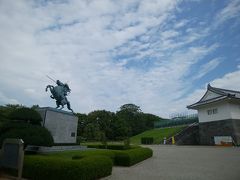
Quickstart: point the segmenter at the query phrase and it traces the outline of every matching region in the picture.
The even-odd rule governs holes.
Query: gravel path
[[[102,179],[105,180],[240,180],[240,148],[234,147],[224,147],[202,146],[186,146],[156,145],[151,146],[146,146],[152,148],[154,152],[153,157],[142,162],[136,165],[129,167],[114,167],[113,170],[112,175]]]

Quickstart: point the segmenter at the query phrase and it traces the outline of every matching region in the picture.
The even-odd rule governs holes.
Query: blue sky
[[[68,83],[73,92],[68,97],[75,112],[86,113],[99,109],[104,109],[116,112],[122,104],[133,103],[141,107],[142,111],[165,117],[175,113],[194,113],[187,110],[186,106],[199,100],[204,93],[208,83],[216,87],[236,90],[240,90],[240,8],[240,0],[180,0],[176,1],[170,0],[124,0],[120,1],[102,0],[83,1],[73,0],[65,1],[61,0],[47,1],[25,1],[1,0],[0,5],[0,21],[1,25],[0,32],[1,39],[0,44],[1,63],[0,72],[0,104],[17,103],[29,106],[36,104],[43,106],[55,106],[55,102],[49,98],[49,94],[44,91],[46,85],[54,83],[45,77],[47,75]]]

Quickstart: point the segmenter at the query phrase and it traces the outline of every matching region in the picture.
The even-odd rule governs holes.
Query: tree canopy
[[[122,140],[134,135],[138,134],[149,129],[154,128],[154,121],[161,121],[161,118],[155,115],[148,113],[143,113],[139,106],[130,103],[120,106],[119,111],[115,112],[108,111],[104,110],[96,110],[86,114],[77,113],[78,121],[78,125],[77,134],[82,138],[88,140],[101,140],[105,139],[110,140]],[[8,105],[4,106],[0,106],[0,126],[1,123],[13,120],[21,120],[24,122],[34,124],[40,124],[41,119],[37,113],[33,110],[39,106],[37,105],[33,105],[32,108],[27,108],[21,105]]]
[[[144,131],[150,129],[154,128],[154,121],[158,121],[162,119],[155,115],[147,113],[143,113],[139,106],[132,104],[123,104],[116,113],[104,110],[98,110],[90,112],[88,115],[84,114],[77,114],[79,118],[78,135],[83,137],[89,140],[99,140],[103,134],[107,139],[111,140],[115,140],[124,139],[130,136],[135,135]]]
[[[120,111],[128,111],[133,113],[137,113],[141,112],[141,111],[140,107],[134,104],[125,104],[120,107]]]

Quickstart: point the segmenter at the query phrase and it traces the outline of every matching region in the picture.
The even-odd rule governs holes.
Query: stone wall
[[[231,136],[236,144],[240,145],[240,120],[234,120],[230,119],[228,120],[224,120],[209,122],[199,123],[199,130],[200,144],[203,145],[214,145],[214,136]]]
[[[175,140],[177,145],[199,145],[199,128],[198,124],[194,124],[189,126],[179,133],[175,135]]]
[[[240,120],[232,120],[233,129],[234,133],[233,137],[234,141],[238,144],[236,145],[240,145]]]
[[[181,131],[178,133],[174,135],[175,143],[177,145],[199,145],[199,127],[198,123],[194,123],[194,124],[189,125]],[[172,137],[170,137],[166,140],[166,144],[172,144]]]

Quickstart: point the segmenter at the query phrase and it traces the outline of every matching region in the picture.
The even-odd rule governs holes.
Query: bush
[[[126,166],[130,166],[142,161],[150,157],[152,157],[153,153],[153,151],[149,148],[134,148],[136,149],[132,149],[124,151],[120,151],[116,152],[115,157],[114,165]]]
[[[40,126],[28,124],[26,123],[15,123],[11,122],[3,125],[0,129],[0,144],[1,146],[5,138],[18,138],[23,139],[25,148],[27,145],[46,146],[52,146],[53,144],[53,140],[52,136],[49,131],[45,128]]]
[[[142,137],[141,140],[141,144],[153,144],[154,140],[153,137]]]
[[[18,108],[13,111],[9,114],[9,118],[12,120],[18,120],[32,124],[36,125],[40,125],[42,120],[42,119],[39,113],[33,109],[24,107],[20,108]]]
[[[80,159],[85,157],[94,156],[106,156],[112,160],[112,162],[114,162],[115,156],[115,151],[109,150],[95,150],[91,151],[77,151],[71,152],[72,159]],[[57,158],[58,157],[62,155],[60,154],[64,155],[62,154],[68,154],[68,152],[63,152],[65,153],[57,153],[55,154]]]
[[[61,158],[57,158],[38,156],[26,156],[24,162],[23,177],[36,180],[70,180],[68,179],[75,180],[79,180],[83,179],[85,180],[92,179],[96,179],[107,176],[111,174],[113,164],[111,160],[107,157],[103,156],[97,156],[85,157],[78,160],[70,160]]]
[[[130,147],[126,147],[125,145],[117,144],[106,145],[108,146],[100,144],[91,144],[93,145],[89,145],[86,147],[91,148],[104,149],[119,150],[123,150],[130,149]]]
[[[130,147],[126,147],[125,145],[116,144],[112,145],[114,144],[110,145],[109,146],[108,144],[107,149],[118,150],[125,150],[130,149]]]
[[[130,149],[130,138],[126,138],[124,141],[124,145],[126,149]]]
[[[80,145],[82,141],[82,137],[81,136],[77,136],[77,140],[76,140],[78,145]]]
[[[134,149],[124,150],[104,150],[100,149],[85,151],[68,151],[55,153],[47,155],[46,156],[51,158],[52,157],[60,158],[77,159],[81,160],[82,159],[86,157],[99,156],[106,156],[111,159],[114,164],[114,165],[123,166],[130,166],[146,159],[152,156],[153,153],[151,149],[150,148],[134,147]]]
[[[152,156],[153,153],[151,149],[149,148],[145,148],[134,146],[133,149],[125,150],[104,150],[100,149],[85,151],[72,151],[60,152],[52,154],[46,155],[50,157],[55,157],[59,158],[59,157],[63,158],[80,159],[87,157],[96,156],[94,155],[102,156],[106,156],[112,160],[114,164],[114,165],[123,166],[130,166],[146,159]]]

